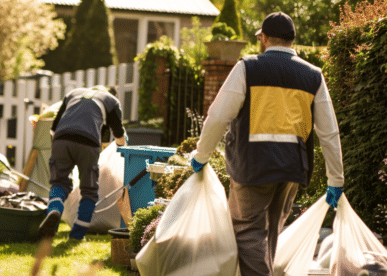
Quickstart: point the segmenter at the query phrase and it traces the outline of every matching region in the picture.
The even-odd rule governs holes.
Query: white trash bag
[[[324,252],[319,253],[319,260],[315,263],[318,267],[323,268],[330,264],[329,272],[331,276],[357,276],[369,259],[366,255],[370,254],[374,256],[374,260],[382,264],[387,265],[387,250],[353,210],[344,193],[343,193],[339,200],[336,215],[333,226],[333,233],[326,242],[329,243],[329,239],[333,240],[332,247],[321,246]],[[274,263],[274,276],[307,276],[312,263],[315,250],[321,226],[327,212],[329,205],[325,202],[326,196],[325,194],[284,231],[280,234]]]
[[[173,276],[202,276],[206,275],[221,276],[236,276],[238,259],[236,242],[224,188],[218,179],[211,166],[207,163],[200,172],[192,175],[180,188],[174,196],[165,211],[157,227],[155,235],[136,256],[136,262],[141,276],[162,276],[166,275]]]
[[[383,255],[386,257],[376,258],[376,260],[385,265],[387,265],[387,250],[380,242],[368,227],[364,223],[352,208],[345,195],[343,193],[338,202],[337,212],[333,227],[334,231],[334,236],[330,266],[331,275],[338,276],[357,276],[363,266],[367,264],[367,260],[365,252],[371,252],[376,253],[375,258],[379,254]]]
[[[125,160],[117,150],[117,145],[113,140],[110,145],[101,152],[98,162],[99,166],[99,199],[103,198],[111,192],[119,187],[123,186],[124,170],[124,164]],[[121,222],[121,215],[118,206],[114,203],[121,197],[122,193],[117,192],[108,198],[96,208],[91,221],[89,232],[100,233],[105,233],[111,229],[120,228]],[[69,195],[64,204],[64,211],[62,217],[62,219],[72,227],[77,217],[78,209],[81,198],[79,186],[79,181],[77,178],[74,182],[74,189]],[[102,210],[101,213],[97,211]]]
[[[330,206],[325,201],[326,195],[324,195],[305,212],[280,234],[277,245],[276,255],[274,261],[274,276],[280,276],[284,275],[289,276],[306,276],[312,263],[315,250],[319,236],[319,232],[326,214]]]

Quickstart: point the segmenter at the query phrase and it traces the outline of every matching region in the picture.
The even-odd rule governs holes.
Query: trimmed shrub
[[[213,35],[211,40],[213,41],[224,40],[228,40],[236,38],[236,33],[233,28],[229,27],[226,23],[222,22],[217,22],[219,23],[215,23],[212,27],[211,33]]]
[[[225,0],[224,3],[223,7],[219,15],[215,20],[214,24],[218,23],[219,22],[223,22],[233,29],[238,37],[239,38],[243,38],[243,34],[241,20],[240,16],[237,10],[237,5],[236,0]]]

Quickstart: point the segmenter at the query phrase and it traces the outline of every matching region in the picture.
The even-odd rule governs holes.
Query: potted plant
[[[212,37],[210,41],[204,43],[207,47],[208,52],[210,59],[222,60],[227,61],[237,61],[240,56],[241,50],[246,46],[247,42],[241,40],[237,40],[238,37],[235,32],[233,28],[229,27],[226,23],[222,22],[217,22],[212,27]]]

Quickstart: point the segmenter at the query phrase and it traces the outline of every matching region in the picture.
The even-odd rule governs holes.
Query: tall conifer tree
[[[243,34],[241,21],[240,16],[237,10],[237,5],[236,0],[225,0],[223,7],[219,15],[216,19],[214,23],[222,22],[226,23],[229,27],[233,28],[236,34],[239,38],[243,38]]]
[[[111,47],[111,37],[109,31],[109,23],[107,9],[103,0],[82,0],[76,11],[75,20],[64,47],[64,60],[66,71],[72,72],[78,70],[84,70],[90,68],[96,68],[113,64],[113,59]]]

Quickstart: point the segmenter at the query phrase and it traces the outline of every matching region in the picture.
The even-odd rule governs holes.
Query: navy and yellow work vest
[[[226,155],[227,169],[230,175],[234,180],[243,185],[258,185],[271,183],[292,182],[300,183],[302,187],[308,187],[313,170],[313,106],[314,98],[321,84],[322,78],[321,70],[293,54],[286,52],[269,50],[259,56],[250,56],[243,58],[246,71],[246,96],[244,104],[238,115],[231,123],[230,129],[226,137]]]

